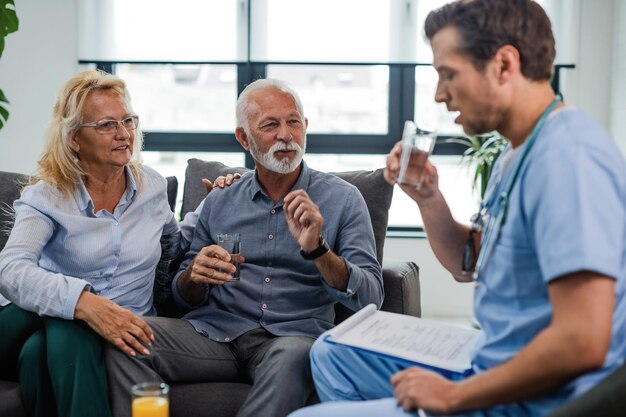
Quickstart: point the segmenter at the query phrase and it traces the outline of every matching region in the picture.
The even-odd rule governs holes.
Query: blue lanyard
[[[526,142],[519,161],[508,181],[504,191],[500,192],[497,203],[492,204],[496,210],[496,215],[490,215],[484,230],[485,236],[482,240],[481,247],[474,271],[473,278],[477,282],[479,272],[482,266],[490,256],[495,246],[495,242],[499,236],[500,231],[502,227],[506,222],[509,204],[509,200],[512,190],[515,185],[522,167],[528,154],[532,148],[540,131],[548,117],[548,116],[562,99],[561,95],[557,95],[550,105],[545,109]],[[484,216],[488,214],[487,211],[488,203],[492,198],[491,194],[500,190],[498,182],[488,195],[481,202],[479,211],[477,215],[477,222],[481,222]],[[473,224],[473,228],[480,227]]]

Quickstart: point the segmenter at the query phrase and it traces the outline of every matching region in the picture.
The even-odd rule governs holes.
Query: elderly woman
[[[0,255],[0,293],[7,298],[0,297],[0,355],[6,372],[17,372],[23,392],[24,405],[31,416],[110,416],[106,375],[101,358],[101,349],[105,339],[131,356],[147,352],[153,339],[152,331],[140,316],[154,314],[152,294],[155,268],[162,254],[162,243],[167,256],[175,256],[180,248],[180,229],[167,203],[165,179],[153,170],[140,164],[139,151],[142,146],[142,136],[124,82],[115,76],[96,71],[83,71],[70,80],[62,90],[54,107],[45,150],[39,162],[38,174],[14,204],[15,222],[6,246]]]

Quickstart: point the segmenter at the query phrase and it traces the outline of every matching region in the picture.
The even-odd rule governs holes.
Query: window
[[[235,127],[235,107],[237,95],[237,65],[187,64],[117,64],[115,73],[125,80],[132,95],[133,107],[141,116],[142,130],[154,132],[166,132],[170,131],[185,132],[233,132]]]
[[[117,73],[127,81],[133,98],[134,110],[140,115],[145,137],[146,161],[167,176],[174,172],[182,180],[186,160],[198,152],[206,159],[219,159],[226,163],[252,166],[252,160],[244,153],[234,137],[236,98],[247,84],[260,77],[275,77],[288,81],[301,96],[309,124],[306,161],[313,167],[326,171],[354,169],[376,169],[384,166],[385,156],[400,137],[405,119],[436,118],[440,136],[432,157],[439,170],[441,188],[456,218],[465,222],[477,206],[477,198],[472,192],[469,172],[458,163],[462,148],[445,142],[445,138],[462,134],[460,127],[454,124],[455,116],[433,101],[437,75],[431,65],[432,53],[423,36],[423,21],[431,10],[444,4],[449,0],[381,0],[365,3],[361,0],[182,0],[174,3],[163,0],[83,0],[78,2],[81,31],[79,50],[81,63]],[[414,229],[422,224],[413,202],[397,189],[390,213],[389,226]],[[555,0],[547,3],[549,13],[568,17],[569,1]],[[567,37],[566,19],[555,19],[556,37]]]
[[[246,58],[246,49],[239,49],[239,43],[243,36],[239,31],[238,0],[179,0],[175,2],[164,0],[82,0],[77,2],[79,27],[79,56],[82,60],[105,61],[179,61],[234,61]]]
[[[255,61],[324,62],[374,62],[387,61],[389,56],[390,9],[395,0],[379,0],[367,3],[366,8],[361,0],[326,0],[304,1],[282,0],[256,0],[251,3],[251,59]]]
[[[308,133],[345,134],[387,134],[389,106],[388,101],[389,67],[384,65],[367,66],[315,65],[285,65],[269,64],[267,68],[267,77],[282,79],[288,82],[300,96],[309,121]]]

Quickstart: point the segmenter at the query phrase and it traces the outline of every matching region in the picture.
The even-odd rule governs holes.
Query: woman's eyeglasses
[[[131,131],[136,129],[138,125],[138,119],[139,119],[137,115],[132,115],[120,120],[103,120],[96,122],[85,123],[79,124],[79,127],[94,127],[97,133],[105,135],[108,134],[116,133],[119,125],[123,126],[127,131]]]

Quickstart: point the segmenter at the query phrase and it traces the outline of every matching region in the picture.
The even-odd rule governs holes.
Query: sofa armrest
[[[167,186],[167,195],[168,203],[172,212],[175,212],[175,208],[176,204],[178,189],[178,179],[174,176],[166,176]]]
[[[383,266],[383,271],[384,299],[381,310],[391,312],[410,315],[419,317],[421,313],[419,274],[419,269],[415,262],[395,260],[385,260]],[[336,319],[334,323],[338,324],[354,313],[338,302],[335,306]]]
[[[584,417],[591,416],[614,417],[622,417],[626,408],[626,398],[623,396],[626,391],[626,365],[623,365],[616,370],[588,392],[562,406],[546,417]]]
[[[391,312],[420,317],[421,313],[420,285],[419,278],[419,268],[414,262],[395,260],[385,260],[383,264],[383,279],[385,295],[381,310]]]

